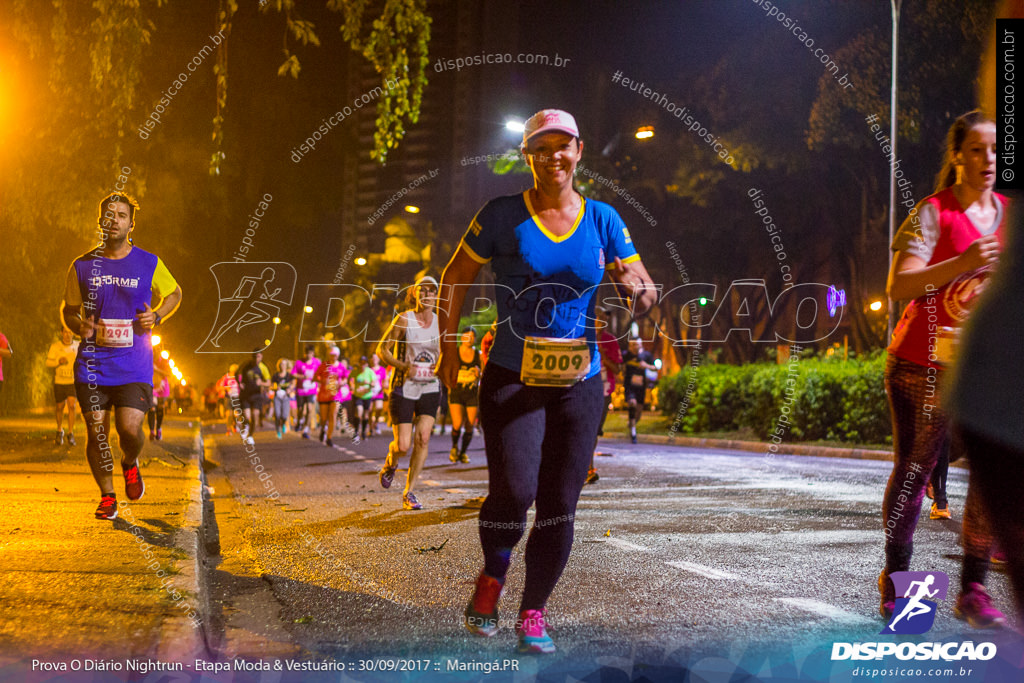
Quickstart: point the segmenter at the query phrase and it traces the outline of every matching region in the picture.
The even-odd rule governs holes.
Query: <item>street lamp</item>
[[[366,265],[367,261],[366,258],[362,257],[357,257],[354,261],[357,266],[362,266]]]
[[[160,336],[155,334],[151,336],[151,345],[154,347],[158,346],[161,342],[162,340]]]
[[[307,305],[303,309],[305,313],[309,314],[313,312],[313,310],[311,306]]]
[[[635,138],[639,140],[644,140],[652,138],[654,135],[654,126],[642,126],[636,129]]]
[[[510,119],[506,121],[505,128],[509,131],[515,133],[522,134],[525,130],[525,123],[518,120]]]
[[[870,310],[874,312],[878,312],[882,309],[883,305],[882,301],[878,300],[874,300],[876,301],[871,302],[869,306]]]
[[[891,146],[889,208],[889,245],[893,242],[896,229],[896,179],[895,175],[897,160],[897,111],[898,77],[897,67],[898,51],[898,34],[899,18],[902,0],[890,0],[892,21],[891,62],[890,121],[890,142]],[[886,340],[891,339],[893,334],[895,313],[895,302],[888,297],[887,328]],[[888,249],[889,272],[892,272],[893,251]]]
[[[273,323],[274,325],[278,325],[282,322],[281,321],[280,317],[276,317],[276,315],[273,319]]]

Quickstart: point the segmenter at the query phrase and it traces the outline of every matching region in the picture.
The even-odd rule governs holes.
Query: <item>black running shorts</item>
[[[421,394],[419,399],[409,399],[397,393],[391,395],[389,403],[389,412],[392,424],[412,424],[415,417],[426,415],[435,418],[440,402],[440,391]]]
[[[153,388],[151,384],[143,383],[132,383],[115,386],[98,386],[94,384],[76,382],[74,386],[81,409],[83,413],[109,410],[113,407],[127,407],[134,408],[144,413],[148,411],[151,405]]]

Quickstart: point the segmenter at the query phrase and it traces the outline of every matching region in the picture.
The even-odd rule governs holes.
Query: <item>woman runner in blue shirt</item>
[[[498,198],[487,203],[475,217],[442,277],[442,296],[452,308],[441,308],[442,352],[439,375],[448,387],[456,386],[459,363],[456,332],[465,292],[485,262],[494,270],[498,315],[497,333],[480,386],[480,414],[488,463],[489,493],[481,509],[479,527],[485,562],[465,614],[469,631],[489,637],[498,631],[498,603],[513,549],[525,531],[528,508],[536,502],[536,517],[525,550],[526,580],[516,625],[520,652],[549,653],[556,649],[545,628],[545,606],[571,554],[576,504],[585,481],[602,412],[603,388],[594,317],[595,293],[606,272],[633,298],[633,314],[647,313],[657,294],[618,213],[606,203],[585,199],[573,188],[573,177],[583,149],[574,117],[561,110],[543,110],[527,120],[521,149],[533,171],[534,187],[521,194]]]

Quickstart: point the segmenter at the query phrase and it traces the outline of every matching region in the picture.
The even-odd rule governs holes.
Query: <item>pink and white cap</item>
[[[539,134],[551,132],[562,132],[578,138],[579,132],[575,119],[571,114],[562,110],[552,109],[545,109],[536,113],[527,120],[524,127],[523,140],[523,145],[532,137]]]

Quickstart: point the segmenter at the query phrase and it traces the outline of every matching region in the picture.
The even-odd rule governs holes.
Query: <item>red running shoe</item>
[[[103,495],[101,501],[95,513],[95,517],[98,519],[114,520],[118,515],[117,508],[117,504],[115,496],[109,495]]]
[[[879,612],[887,620],[891,619],[895,606],[895,588],[887,572],[883,570],[878,579],[878,588],[881,596]]]
[[[503,582],[487,575],[482,570],[476,582],[474,593],[464,612],[466,628],[473,634],[491,638],[497,631],[499,615],[497,605],[503,591]]]
[[[126,497],[130,500],[138,500],[143,497],[145,490],[145,485],[138,467],[137,462],[130,467],[123,470],[123,474],[125,482]]]

